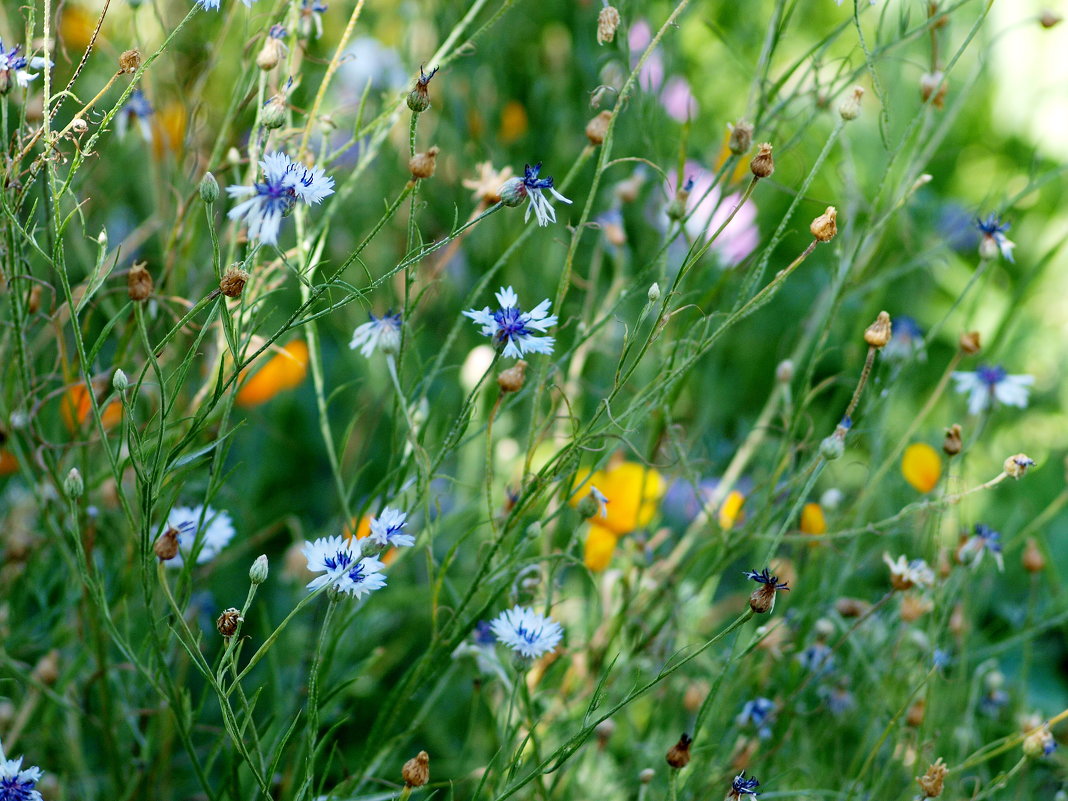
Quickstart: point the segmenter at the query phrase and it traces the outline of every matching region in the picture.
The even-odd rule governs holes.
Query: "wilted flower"
[[[361,558],[359,547],[354,539],[340,536],[334,536],[303,543],[302,552],[307,560],[307,569],[312,573],[323,573],[307,584],[308,590],[314,590],[331,583],[339,590],[358,599],[386,585],[386,578],[381,572],[384,566],[382,562],[373,557],[365,556]]]
[[[513,172],[511,166],[506,166],[499,171],[494,168],[490,161],[477,163],[478,176],[472,179],[465,179],[461,182],[463,187],[473,190],[473,199],[487,206],[500,202],[500,188],[511,179]]]
[[[977,567],[982,560],[984,554],[989,551],[997,564],[999,571],[1003,572],[1004,566],[1000,533],[982,524],[976,524],[974,528],[974,534],[966,540],[957,553],[958,559],[963,563],[970,563],[972,567]]]
[[[491,622],[490,628],[498,640],[524,657],[534,659],[555,649],[562,639],[563,630],[559,623],[546,616],[540,614],[528,607],[517,606],[503,612]]]
[[[323,32],[322,16],[327,10],[327,4],[318,0],[301,0],[299,28],[301,35],[306,37],[311,34],[312,29],[314,29],[316,38],[321,37]]]
[[[725,797],[727,801],[738,801],[745,796],[756,796],[760,794],[754,789],[761,784],[755,777],[746,778],[744,770],[732,779],[732,781],[730,789]]]
[[[903,554],[893,561],[888,553],[884,553],[883,558],[890,571],[891,584],[895,590],[903,591],[917,586],[922,587],[930,587],[934,581],[934,573],[923,559],[908,560]]]
[[[388,312],[381,317],[376,317],[373,313],[369,314],[370,321],[357,327],[350,342],[349,349],[359,349],[362,355],[369,358],[377,348],[387,355],[397,353],[400,346],[401,314]]]
[[[557,316],[547,314],[552,301],[546,299],[529,312],[523,312],[519,305],[518,296],[511,286],[499,290],[495,295],[501,307],[498,311],[491,312],[489,306],[481,310],[466,310],[461,313],[482,326],[482,334],[493,338],[498,347],[503,349],[503,355],[512,358],[519,358],[529,353],[552,353],[555,338],[546,336],[536,336],[534,332],[543,333],[557,322]]]
[[[168,567],[180,567],[184,564],[183,557],[188,557],[196,550],[196,564],[205,564],[215,558],[222,549],[226,547],[235,535],[235,530],[229,514],[224,511],[217,511],[211,507],[198,506],[194,507],[175,507],[170,511],[164,529],[176,529],[179,533],[179,550],[175,557],[167,561]]]
[[[952,375],[957,393],[969,393],[968,406],[970,414],[977,414],[991,407],[996,401],[1006,405],[1025,408],[1028,402],[1029,388],[1033,383],[1035,378],[1030,375],[1010,375],[1000,366],[992,366],[982,365],[974,372],[954,372]]]
[[[244,219],[248,226],[248,236],[267,244],[276,244],[282,218],[298,200],[310,204],[317,204],[334,192],[334,179],[325,175],[321,167],[308,168],[298,162],[293,162],[287,154],[277,151],[265,155],[260,163],[263,173],[263,182],[250,187],[238,185],[227,186],[227,193],[233,198],[252,196],[233,208],[228,215],[231,220]]]
[[[523,220],[528,221],[532,210],[540,227],[556,222],[555,210],[549,200],[542,194],[542,190],[546,190],[558,201],[569,205],[573,202],[555,190],[552,177],[544,178],[538,177],[541,166],[540,162],[531,167],[528,163],[525,167],[524,178],[511,178],[499,188],[498,194],[505,205],[513,207],[521,205],[524,200],[530,200]]]
[[[789,591],[788,583],[778,581],[778,577],[770,574],[769,568],[765,568],[759,572],[754,570],[744,571],[744,575],[761,585],[758,589],[751,594],[749,602],[751,609],[758,614],[770,612],[774,605],[776,591]]]
[[[1015,244],[1005,236],[1005,232],[1010,229],[1011,224],[1001,222],[999,217],[996,213],[992,213],[984,219],[976,217],[975,225],[981,233],[980,254],[983,258],[992,258],[999,253],[1010,262],[1014,262],[1013,251]]]
[[[931,764],[924,775],[916,779],[923,793],[923,798],[936,798],[942,795],[944,780],[948,770],[943,760],[940,756],[935,762]]]

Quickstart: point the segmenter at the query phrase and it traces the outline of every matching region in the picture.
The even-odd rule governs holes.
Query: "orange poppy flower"
[[[69,388],[62,399],[61,408],[61,413],[68,430],[73,433],[79,430],[82,425],[91,414],[92,402],[88,387],[84,384],[77,384]],[[112,400],[102,411],[102,421],[105,429],[110,429],[119,423],[122,418],[122,405],[120,401]]]
[[[277,352],[256,372],[244,383],[237,395],[236,401],[239,406],[249,408],[265,403],[283,391],[294,388],[302,383],[307,373],[309,354],[307,344],[302,340],[294,340]]]

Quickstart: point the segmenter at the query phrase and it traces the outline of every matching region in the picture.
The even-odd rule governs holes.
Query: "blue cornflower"
[[[129,97],[126,103],[120,111],[117,120],[117,133],[120,138],[124,138],[131,122],[135,123],[140,129],[142,137],[146,142],[151,143],[152,139],[152,130],[150,119],[154,110],[144,93],[139,89],[135,89]]]
[[[310,591],[329,584],[336,586],[339,590],[358,599],[386,585],[386,578],[381,572],[385,565],[375,557],[361,556],[359,546],[354,538],[336,536],[303,543],[302,552],[306,556],[308,572],[324,574],[312,580],[307,586]]]
[[[327,4],[318,0],[301,0],[300,14],[301,16],[299,25],[301,34],[306,37],[310,35],[312,28],[314,28],[316,38],[321,37],[323,32],[322,16],[328,8]]]
[[[821,675],[834,669],[834,658],[830,647],[823,643],[818,642],[805,649],[797,655],[798,661],[805,670]]]
[[[481,646],[493,646],[497,641],[492,629],[491,624],[487,621],[480,621],[475,625],[474,636],[475,644]]]
[[[831,714],[836,717],[840,717],[854,709],[856,705],[855,698],[846,686],[841,685],[834,687],[823,685],[817,690],[818,694],[823,700]]]
[[[482,326],[482,335],[493,337],[498,347],[502,347],[504,357],[519,358],[531,352],[551,354],[554,346],[554,337],[535,336],[535,332],[542,333],[557,323],[557,316],[547,314],[551,303],[547,298],[529,312],[523,312],[519,305],[518,297],[512,287],[506,287],[495,294],[501,309],[491,312],[489,306],[481,310],[466,310],[461,313]]]
[[[935,669],[942,670],[946,668],[951,663],[951,658],[948,652],[939,648],[935,648],[932,655],[932,664]]]
[[[762,739],[769,739],[772,733],[771,726],[774,722],[775,703],[771,700],[763,697],[758,697],[745,703],[735,722],[740,726],[752,725],[757,730],[758,736]]]
[[[22,765],[23,757],[10,760],[4,758],[2,745],[0,745],[0,801],[42,801],[42,797],[39,791],[35,789],[37,783],[43,773],[39,767],[34,766],[23,769]]]
[[[1005,236],[1005,232],[1011,228],[1010,224],[1001,222],[998,214],[992,212],[985,220],[979,217],[975,218],[975,224],[982,236],[979,250],[981,258],[990,259],[999,253],[1010,262],[1014,262],[1013,251],[1015,244]]]
[[[166,563],[169,568],[178,568],[183,566],[184,560],[192,556],[194,549],[197,553],[195,560],[196,564],[205,564],[211,561],[230,543],[236,532],[231,517],[226,511],[216,510],[209,506],[184,507],[180,506],[170,510],[164,529],[172,528],[178,530],[179,551],[177,555]]]
[[[370,322],[362,324],[355,329],[350,345],[351,350],[359,348],[362,355],[369,358],[376,349],[380,350],[387,355],[396,354],[400,346],[400,334],[402,319],[401,314],[388,312],[381,317],[376,317],[373,313],[369,314]]]
[[[924,360],[924,346],[923,331],[915,319],[906,315],[902,315],[893,317],[893,338],[882,348],[882,358],[900,361],[905,361],[914,357]]]
[[[26,67],[38,69],[51,64],[44,59],[39,57],[28,59],[20,54],[21,46],[17,45],[9,50],[5,50],[2,39],[0,39],[0,95],[7,94],[10,90],[13,78],[15,84],[21,88],[27,88],[30,82],[38,77],[38,73],[30,73]]]
[[[219,10],[221,0],[196,0],[195,4],[200,6],[206,10]],[[247,8],[251,8],[253,4],[257,0],[241,0]]]
[[[561,625],[547,616],[542,615],[527,607],[516,606],[503,612],[491,622],[490,626],[497,639],[524,657],[532,659],[554,650],[562,639],[563,631]]]
[[[1030,375],[1009,375],[1002,366],[981,365],[976,372],[953,372],[952,377],[955,383],[955,391],[959,393],[968,393],[968,407],[971,414],[977,414],[991,407],[995,400],[1005,405],[1026,408],[1029,397],[1029,387],[1034,383],[1034,377]]]
[[[334,192],[334,179],[326,176],[321,167],[308,168],[281,152],[266,154],[260,163],[263,173],[263,182],[251,186],[227,186],[227,191],[232,198],[253,196],[231,209],[229,219],[246,219],[249,237],[267,244],[276,244],[282,218],[298,200],[311,204],[317,204]]]
[[[983,524],[976,524],[974,528],[974,534],[965,541],[958,551],[958,558],[961,563],[970,562],[973,567],[978,566],[987,550],[992,554],[998,566],[999,571],[1003,572],[1004,566],[1000,533]]]
[[[744,770],[735,776],[731,784],[731,788],[727,795],[727,799],[736,801],[744,796],[755,796],[760,795],[755,790],[761,783],[754,777],[746,778]]]
[[[552,178],[538,178],[541,166],[540,162],[533,166],[525,165],[524,178],[514,177],[503,184],[498,192],[504,205],[512,207],[521,205],[528,198],[530,202],[524,217],[525,223],[529,218],[532,210],[540,227],[556,221],[555,211],[548,199],[542,194],[542,190],[546,190],[558,201],[568,204],[572,202],[557,191]]]
[[[401,547],[414,545],[415,540],[414,536],[402,532],[406,524],[406,513],[400,511],[387,506],[383,510],[378,517],[372,517],[370,521],[370,530],[369,539],[381,546]]]

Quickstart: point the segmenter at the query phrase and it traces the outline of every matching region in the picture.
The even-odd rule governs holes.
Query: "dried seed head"
[[[923,798],[936,798],[940,796],[943,790],[943,782],[948,770],[942,758],[938,758],[933,764],[931,764],[924,775],[915,779],[923,792]]]
[[[754,156],[750,163],[750,169],[753,175],[757,178],[766,178],[773,174],[774,170],[774,159],[772,153],[773,149],[771,143],[763,143],[759,145],[758,155]]]
[[[825,243],[831,241],[837,233],[837,227],[836,222],[837,212],[836,208],[832,206],[828,206],[824,213],[814,219],[810,225],[810,232],[817,241]]]
[[[885,311],[881,311],[875,321],[864,331],[864,338],[868,345],[877,348],[882,348],[892,339],[892,325],[890,315]]]
[[[1046,561],[1034,538],[1028,538],[1022,557],[1022,565],[1029,573],[1038,573],[1043,571],[1046,566]]]
[[[406,99],[407,106],[415,113],[421,113],[430,108],[431,104],[428,92],[428,84],[439,69],[435,68],[428,74],[424,72],[422,66],[420,68],[420,74]]]
[[[844,597],[838,599],[835,603],[835,609],[842,617],[849,618],[861,617],[871,609],[871,604],[861,599],[848,597]]]
[[[687,734],[683,733],[677,743],[673,745],[666,755],[666,761],[672,768],[679,769],[685,767],[691,760],[690,748],[692,741],[691,737]]]
[[[37,663],[32,672],[32,677],[43,684],[50,685],[54,684],[59,677],[59,650],[53,649],[44,655]]]
[[[979,331],[963,332],[959,339],[959,346],[961,351],[968,355],[973,355],[979,352],[981,348],[981,339]]]
[[[133,265],[130,270],[127,277],[128,289],[128,294],[130,299],[136,301],[145,301],[151,294],[154,287],[153,279],[145,267],[145,262],[138,262]]]
[[[621,17],[618,10],[612,6],[605,4],[598,16],[597,35],[597,40],[599,45],[610,43],[614,40],[615,34],[621,22]]]
[[[602,144],[607,134],[610,121],[612,116],[612,112],[606,110],[601,112],[589,121],[585,129],[585,133],[590,143],[595,146]]]
[[[962,438],[962,429],[960,425],[955,423],[950,427],[946,429],[945,436],[942,447],[944,453],[951,457],[960,453],[963,447]]]
[[[513,366],[502,371],[498,376],[497,383],[502,393],[517,392],[523,388],[525,381],[525,375],[528,364],[525,360],[520,359]]]
[[[231,266],[225,272],[218,287],[224,296],[232,298],[239,298],[242,294],[245,286],[250,276],[248,272],[237,266]]]
[[[1029,468],[1035,466],[1035,461],[1022,452],[1006,458],[1003,467],[1004,472],[1015,479],[1021,478]]]
[[[1049,9],[1044,9],[1039,16],[1039,22],[1042,27],[1046,29],[1049,29],[1054,27],[1061,22],[1063,18]]]
[[[842,120],[849,121],[859,117],[861,106],[861,100],[864,94],[864,89],[859,86],[854,86],[851,91],[851,94],[843,101],[838,110]]]
[[[952,610],[948,623],[948,627],[951,633],[958,637],[964,634],[967,629],[967,621],[965,617],[963,604],[958,602]]]
[[[265,40],[263,45],[256,58],[256,64],[259,69],[266,72],[271,70],[278,65],[284,54],[284,46],[281,40],[269,35]]]
[[[900,611],[900,616],[903,622],[910,623],[918,619],[928,612],[932,610],[933,606],[932,602],[928,599],[918,595],[911,594],[907,594],[902,597]]]
[[[162,561],[167,561],[174,558],[178,554],[179,540],[179,532],[177,528],[170,527],[160,535],[153,547],[155,555]]]
[[[408,166],[413,178],[420,179],[425,179],[433,176],[436,168],[436,159],[441,149],[436,146],[432,146],[426,152],[418,153],[409,160]]]
[[[906,721],[909,726],[916,728],[922,725],[925,715],[925,708],[926,704],[925,700],[921,698],[912,704],[907,711],[906,716]]]
[[[740,156],[745,154],[751,149],[754,129],[752,124],[745,120],[741,120],[735,125],[728,124],[730,134],[728,144],[728,149],[732,154]]]
[[[83,117],[76,117],[71,121],[70,126],[71,134],[75,136],[79,136],[87,132],[88,128],[88,123]]]
[[[119,71],[122,73],[133,73],[141,66],[142,60],[140,52],[135,49],[123,51],[119,58]]]
[[[429,780],[429,757],[426,751],[420,751],[416,756],[405,763],[402,769],[402,777],[407,787],[420,787],[426,785]]]
[[[217,629],[222,636],[227,637],[232,637],[236,633],[239,625],[243,620],[239,609],[233,608],[228,608],[221,613],[216,622]]]
[[[936,71],[931,73],[926,73],[921,76],[920,81],[921,97],[923,102],[931,101],[931,104],[938,109],[943,109],[948,86],[944,73],[940,71]]]
[[[30,291],[27,308],[30,315],[35,314],[39,311],[43,287],[39,284],[34,284]]]

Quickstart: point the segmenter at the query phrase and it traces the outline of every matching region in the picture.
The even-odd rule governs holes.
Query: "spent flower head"
[[[525,658],[534,659],[554,650],[562,640],[563,632],[561,625],[547,616],[542,615],[527,607],[517,606],[503,612],[490,623],[490,628],[499,641]]]
[[[888,553],[884,553],[883,558],[890,571],[891,584],[895,590],[902,591],[917,587],[930,587],[934,582],[934,573],[924,560],[920,559],[908,560],[906,556],[902,555],[893,560]]]
[[[978,566],[987,552],[991,553],[997,565],[1000,572],[1004,572],[1004,563],[1000,533],[983,524],[975,524],[973,535],[967,538],[958,550],[957,555],[960,562],[970,564],[973,568]]]
[[[770,574],[768,567],[759,572],[754,570],[744,571],[744,575],[761,586],[751,594],[749,602],[751,609],[758,614],[770,612],[774,605],[776,591],[790,591],[786,582],[779,582],[778,577]]]
[[[746,796],[750,796],[755,797],[759,795],[755,788],[759,786],[760,782],[754,777],[746,777],[744,770],[733,778],[730,789],[725,797],[726,801],[737,801]]]
[[[498,290],[496,297],[501,308],[491,312],[490,308],[464,310],[462,314],[482,326],[482,334],[493,338],[505,357],[519,358],[529,353],[552,354],[554,337],[538,336],[535,333],[545,333],[549,327],[557,324],[557,316],[547,314],[552,301],[545,299],[529,312],[524,312],[519,305],[518,296],[511,286]]]

